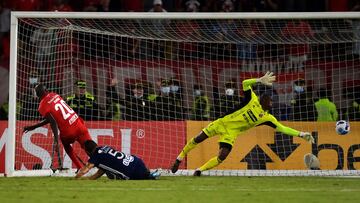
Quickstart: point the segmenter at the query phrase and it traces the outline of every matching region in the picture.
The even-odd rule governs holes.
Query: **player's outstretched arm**
[[[100,169],[98,169],[98,171],[94,174],[89,177],[90,180],[95,180],[101,177],[101,176],[106,172]]]
[[[267,120],[267,121],[260,125],[267,125],[273,128],[278,132],[284,133],[284,134],[292,136],[300,137],[307,141],[311,143],[315,143],[315,141],[311,133],[307,132],[301,132],[292,128],[285,126],[278,121],[274,116],[270,114]]]
[[[75,179],[79,179],[89,172],[91,168],[92,169],[94,166],[95,165],[91,163],[87,163],[86,165],[79,170],[75,177]]]
[[[297,136],[302,138],[307,141],[311,143],[315,143],[315,141],[311,133],[307,132],[301,132],[292,128],[283,125],[279,122],[277,122],[276,127],[276,131],[292,136]]]
[[[265,85],[270,86],[271,86],[274,81],[276,80],[276,76],[271,72],[268,71],[265,75],[259,78],[248,79],[243,81],[243,90],[246,91],[252,88],[251,87],[251,86],[256,83],[259,82]]]
[[[23,132],[26,133],[33,130],[37,128],[45,125],[49,123],[49,119],[48,121],[45,117],[45,119],[38,123],[34,125],[29,126],[25,126],[23,129]]]
[[[54,136],[54,139],[58,140],[58,127],[56,122],[52,115],[50,113],[45,116],[45,117],[48,122],[48,124],[49,122]]]

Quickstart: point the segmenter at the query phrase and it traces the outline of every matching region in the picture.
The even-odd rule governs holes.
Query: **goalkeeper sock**
[[[192,138],[184,147],[182,151],[180,153],[177,158],[180,161],[182,161],[188,153],[190,151],[194,148],[195,148],[198,143],[195,142],[194,138]]]
[[[219,165],[222,162],[217,156],[212,158],[202,166],[199,168],[198,169],[198,170],[203,171],[205,171],[213,168]]]

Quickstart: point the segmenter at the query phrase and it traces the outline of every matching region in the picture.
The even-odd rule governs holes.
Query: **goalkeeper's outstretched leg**
[[[188,153],[200,143],[207,139],[208,137],[202,130],[201,133],[197,136],[191,139],[184,147],[171,167],[171,171],[172,173],[176,173],[177,172],[182,160],[185,158]]]
[[[217,166],[223,162],[227,157],[231,151],[232,147],[233,146],[227,143],[221,142],[219,143],[220,147],[218,156],[214,157],[209,160],[203,165],[199,168],[196,169],[193,175],[196,176],[200,176],[203,170],[204,171],[209,170]]]

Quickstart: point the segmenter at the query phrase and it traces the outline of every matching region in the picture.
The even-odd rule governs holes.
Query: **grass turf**
[[[70,178],[56,177],[23,177],[19,178],[0,178],[0,203],[17,202],[24,202],[28,203],[33,202],[39,203],[46,202],[74,202],[78,203],[87,202],[130,202],[134,203],[139,202],[194,202],[198,203],[221,202],[303,202],[309,203],[314,202],[318,203],[325,202],[358,202],[360,198],[360,179],[356,178],[305,177],[163,177],[159,180],[151,181],[116,181],[103,178],[95,181],[85,180],[74,180]]]

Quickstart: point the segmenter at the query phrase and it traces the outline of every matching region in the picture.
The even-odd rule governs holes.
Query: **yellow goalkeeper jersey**
[[[243,132],[253,127],[261,125],[266,125],[270,126],[278,131],[288,135],[295,136],[299,136],[299,131],[283,125],[272,115],[262,109],[262,107],[257,96],[253,91],[251,87],[252,84],[256,83],[256,79],[249,79],[244,81],[243,82],[243,88],[245,96],[241,104],[231,112],[220,118],[219,118],[211,123],[205,128],[202,130],[210,137],[220,135],[219,142],[224,142],[233,145],[237,136]]]

